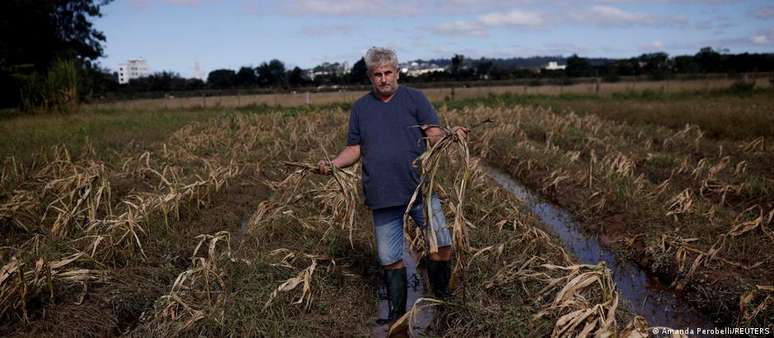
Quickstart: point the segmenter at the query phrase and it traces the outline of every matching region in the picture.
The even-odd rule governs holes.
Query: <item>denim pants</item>
[[[372,210],[373,219],[378,255],[381,265],[389,265],[402,260],[404,252],[403,216],[406,209],[406,205],[400,206],[377,209]],[[441,205],[440,201],[434,194],[431,199],[433,214],[430,222],[435,232],[438,246],[442,247],[451,245],[451,236]],[[426,225],[424,217],[423,207],[423,203],[417,203],[410,211],[409,215],[417,225],[424,229]]]

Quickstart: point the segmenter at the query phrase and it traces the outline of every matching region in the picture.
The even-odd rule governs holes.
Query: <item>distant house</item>
[[[347,74],[350,70],[348,65],[346,62],[342,63],[337,62],[333,63],[324,62],[324,63],[313,68],[311,70],[309,74],[309,79],[313,80],[318,77],[326,77],[335,75],[340,76]]]
[[[121,64],[119,65],[118,74],[118,78],[119,84],[127,84],[130,80],[146,76],[149,74],[147,63],[144,59],[140,58],[141,59],[131,59],[126,62],[128,63]]]
[[[399,65],[401,73],[405,74],[409,76],[417,76],[429,73],[438,72],[442,72],[446,69],[433,63],[422,63],[414,61],[409,63]]]
[[[554,61],[549,61],[548,64],[543,67],[543,69],[548,70],[564,70],[566,67],[566,65],[559,65],[558,62]]]

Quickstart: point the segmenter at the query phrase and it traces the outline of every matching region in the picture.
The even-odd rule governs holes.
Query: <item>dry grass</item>
[[[28,268],[14,257],[0,269],[0,316],[5,316],[12,312],[21,312],[22,318],[25,322],[29,321],[28,304],[31,299],[45,293],[49,302],[53,302],[55,295],[54,285],[64,284],[68,287],[81,287],[83,291],[79,303],[83,301],[87,291],[87,282],[106,282],[109,272],[104,270],[87,269],[70,266],[83,257],[84,253],[78,253],[53,261],[47,261],[41,258],[36,261],[33,267]]]
[[[72,159],[59,152],[59,159],[24,170],[9,161],[3,168],[3,182],[20,189],[13,193],[4,190],[0,204],[0,219],[17,256],[14,265],[4,259],[0,298],[6,324],[22,332],[22,317],[42,318],[50,291],[57,300],[85,297],[84,303],[96,298],[113,306],[120,300],[92,290],[120,284],[104,276],[124,268],[153,268],[171,275],[169,280],[152,281],[162,292],[146,294],[152,303],[138,304],[122,330],[130,335],[297,336],[334,336],[367,335],[375,315],[376,263],[368,214],[359,199],[357,170],[336,172],[330,177],[312,175],[317,160],[328,157],[323,149],[338,149],[343,138],[346,115],[341,109],[293,116],[279,112],[261,116],[227,115],[213,122],[184,126],[151,151],[126,152],[116,166],[97,161],[92,155]],[[421,306],[431,306],[439,311],[431,333],[444,336],[483,336],[508,332],[514,335],[565,336],[582,334],[619,335],[640,332],[647,324],[630,320],[618,305],[617,293],[605,265],[579,266],[516,200],[489,180],[471,155],[503,156],[511,150],[502,146],[502,133],[510,140],[544,136],[540,141],[521,144],[525,161],[517,163],[521,170],[547,174],[538,182],[549,193],[560,193],[575,183],[593,189],[592,201],[606,200],[599,209],[621,202],[606,186],[609,181],[624,180],[639,194],[652,194],[658,201],[658,217],[665,215],[663,201],[688,187],[667,186],[657,193],[639,172],[643,154],[605,148],[612,136],[597,134],[581,143],[593,149],[597,160],[591,160],[588,148],[566,150],[565,132],[579,126],[603,133],[610,131],[602,120],[555,116],[547,112],[526,112],[539,118],[532,124],[526,119],[507,120],[511,112],[475,111],[477,121],[489,116],[498,123],[485,131],[475,131],[471,147],[450,135],[420,159],[426,181],[424,196],[434,190],[444,201],[445,213],[454,216],[453,231],[459,276],[464,271],[465,302],[444,303],[426,298],[415,306],[414,315]],[[742,307],[754,322],[771,302],[759,289]],[[237,208],[223,196],[243,190],[253,194],[259,186],[267,188],[229,218],[227,212]],[[754,228],[755,218],[738,218],[737,240],[767,228],[767,212]],[[74,251],[78,258],[56,268],[24,268],[41,258],[46,262],[64,262]],[[714,180],[725,180],[739,162],[734,159],[711,175]],[[677,217],[705,211],[698,188],[693,187],[694,208]],[[565,168],[550,168],[538,152],[572,164]],[[465,113],[445,113],[453,124],[474,125],[463,120]],[[667,146],[680,148],[696,138],[677,136]],[[713,160],[697,178],[703,180],[717,163]],[[538,123],[550,123],[553,129],[545,131]],[[728,189],[726,200],[734,199],[735,190]],[[754,164],[748,167],[747,174],[757,172]],[[574,166],[594,169],[579,173]],[[56,237],[49,229],[57,223]],[[758,208],[748,212],[761,216]],[[692,173],[695,161],[688,161]]]
[[[417,254],[421,256],[439,252],[434,227],[430,224],[426,226],[424,232],[414,228],[409,221],[409,214],[421,193],[423,201],[428,201],[423,204],[424,219],[431,223],[434,219],[434,212],[432,203],[430,203],[432,196],[442,189],[436,177],[442,162],[447,162],[458,165],[461,169],[455,177],[453,184],[455,200],[449,202],[449,207],[454,215],[454,221],[451,225],[452,245],[453,250],[456,254],[456,264],[452,274],[462,280],[463,290],[463,298],[465,298],[466,273],[465,273],[466,259],[470,249],[467,239],[468,224],[464,216],[465,200],[465,195],[473,170],[467,141],[456,133],[453,128],[435,126],[442,130],[444,136],[431,146],[428,141],[428,149],[415,160],[420,172],[420,182],[409,202],[403,216],[404,228],[404,235]],[[456,148],[456,154],[451,153]]]
[[[773,277],[766,269],[774,258],[765,248],[771,245],[772,236],[770,228],[774,210],[774,181],[770,180],[771,170],[764,164],[773,159],[763,148],[763,140],[717,140],[707,138],[703,129],[691,124],[677,130],[655,127],[635,126],[602,119],[594,115],[578,115],[567,112],[558,113],[547,109],[516,106],[493,108],[482,107],[448,111],[443,113],[462,125],[483,118],[493,118],[498,126],[476,136],[474,150],[484,154],[489,163],[495,163],[536,190],[568,207],[584,220],[589,230],[603,234],[622,256],[633,256],[655,272],[671,280],[676,288],[688,290],[696,302],[725,314],[721,320],[728,323],[736,319],[735,309],[741,297]],[[766,326],[769,315],[763,310],[748,322]],[[723,297],[707,299],[705,290],[721,289]]]
[[[191,267],[178,275],[173,284],[169,293],[159,298],[154,305],[154,315],[132,334],[137,335],[144,335],[149,334],[165,336],[179,335],[184,332],[191,330],[197,322],[206,319],[222,323],[224,320],[225,308],[228,298],[228,288],[224,280],[226,269],[224,265],[226,261],[236,262],[231,256],[230,233],[226,231],[221,231],[212,235],[204,234],[197,236],[198,242],[193,252],[191,260]],[[206,248],[206,254],[199,253],[201,248]]]

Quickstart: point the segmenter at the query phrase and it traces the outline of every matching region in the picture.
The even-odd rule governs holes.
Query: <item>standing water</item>
[[[657,279],[650,276],[634,264],[617,260],[612,251],[601,246],[597,239],[581,233],[571,214],[560,207],[541,199],[513,179],[507,174],[495,168],[484,167],[485,172],[493,178],[498,184],[521,200],[533,214],[555,234],[566,248],[584,264],[597,264],[601,261],[605,262],[622,297],[627,303],[629,310],[642,316],[654,327],[668,327],[676,329],[695,328],[711,328],[715,326],[689,305],[677,298],[673,292],[660,285]]]

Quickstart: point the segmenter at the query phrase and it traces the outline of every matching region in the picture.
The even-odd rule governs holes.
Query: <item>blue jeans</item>
[[[378,256],[382,265],[390,265],[402,260],[404,252],[403,216],[407,206],[398,206],[372,210],[373,219]],[[451,245],[452,238],[442,209],[440,201],[434,194],[431,199],[433,213],[431,223],[435,232],[438,247],[442,247]],[[423,204],[419,203],[410,210],[409,215],[417,225],[424,229],[426,225],[424,219]]]

